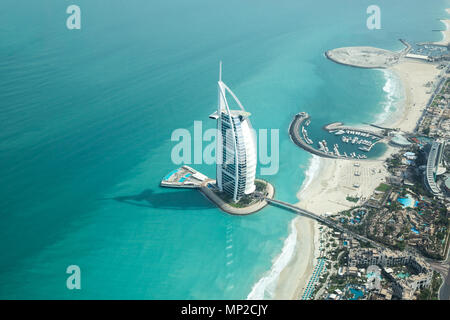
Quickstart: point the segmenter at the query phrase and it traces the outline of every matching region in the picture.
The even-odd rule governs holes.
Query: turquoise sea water
[[[82,11],[82,30],[70,31],[65,27],[67,2],[52,0],[31,1],[3,0],[0,6],[0,154],[0,298],[125,299],[242,299],[247,297],[254,285],[271,269],[274,259],[279,255],[290,232],[291,213],[271,207],[249,217],[229,216],[219,211],[196,191],[159,189],[159,181],[177,166],[171,162],[171,132],[177,128],[188,128],[192,133],[194,120],[202,120],[204,128],[213,127],[214,122],[206,117],[215,110],[219,59],[224,61],[224,80],[252,114],[252,123],[255,129],[280,129],[280,166],[277,175],[263,177],[275,185],[277,199],[296,202],[296,193],[305,179],[311,157],[288,140],[287,129],[293,115],[300,111],[308,111],[318,131],[323,124],[340,120],[352,124],[376,120],[389,106],[391,88],[386,93],[387,74],[377,70],[354,69],[332,63],[323,56],[324,50],[351,45],[369,45],[401,50],[398,37],[413,41],[441,40],[441,35],[431,30],[445,27],[436,19],[444,17],[448,1],[376,1],[382,11],[382,30],[371,31],[366,28],[366,8],[373,2],[364,0],[322,1],[215,0],[169,1],[99,1],[76,0]],[[80,265],[82,290],[66,289],[66,268],[70,265]],[[191,166],[214,177],[214,166],[204,164]]]

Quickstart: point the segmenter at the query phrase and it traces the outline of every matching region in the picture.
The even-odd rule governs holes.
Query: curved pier
[[[333,130],[350,130],[368,134],[376,137],[380,139],[384,139],[384,135],[380,133],[374,132],[366,129],[358,128],[347,126],[340,122],[334,122],[336,123],[332,123],[325,126],[323,128],[328,131]]]
[[[289,130],[289,134],[291,139],[296,145],[309,152],[316,155],[327,158],[337,159],[338,157],[316,149],[311,146],[301,138],[300,133],[300,127],[304,122],[310,118],[306,112],[302,112],[297,114],[296,114],[293,120],[290,125]]]

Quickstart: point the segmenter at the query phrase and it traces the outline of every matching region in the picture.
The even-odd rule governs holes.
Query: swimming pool
[[[371,272],[367,274],[367,277],[368,279],[372,277],[376,277],[380,279],[380,280],[382,279],[381,275],[374,272]]]
[[[406,194],[408,195],[404,198],[398,198],[397,200],[404,208],[407,207],[417,207],[418,205],[418,201],[414,201],[414,200],[410,194]]]
[[[397,274],[397,277],[401,279],[404,279],[409,277],[411,275],[408,273],[401,273]]]
[[[181,178],[180,178],[179,182],[181,183],[185,181],[185,180],[193,174],[189,173],[185,175]]]
[[[174,170],[168,174],[164,177],[164,180],[169,180],[172,175],[179,171],[179,169],[176,169]]]
[[[351,288],[349,289],[352,294],[353,294],[353,298],[350,298],[350,300],[357,300],[362,297],[364,296],[364,294],[362,290],[360,290],[353,288]]]

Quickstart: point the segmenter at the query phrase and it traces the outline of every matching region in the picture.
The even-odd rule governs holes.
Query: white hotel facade
[[[209,117],[217,120],[217,128],[218,132],[216,154],[216,183],[219,190],[226,193],[232,197],[234,202],[236,202],[245,195],[252,194],[255,190],[255,180],[257,159],[255,138],[249,118],[250,114],[246,111],[237,97],[222,80],[222,65],[220,62],[220,72],[218,84],[218,110]],[[239,109],[232,110],[227,99],[227,92]]]

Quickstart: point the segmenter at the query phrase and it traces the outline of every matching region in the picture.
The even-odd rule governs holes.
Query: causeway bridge
[[[380,249],[385,247],[374,241],[356,233],[345,228],[336,223],[336,222],[319,215],[307,210],[298,207],[286,202],[274,199],[263,197],[268,203],[293,211],[298,214],[314,219],[339,231],[345,233],[358,240],[369,243],[373,246]]]

